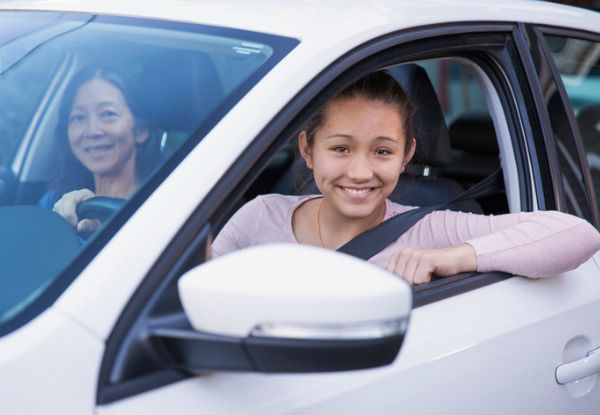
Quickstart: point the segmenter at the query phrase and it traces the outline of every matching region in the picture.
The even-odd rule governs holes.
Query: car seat
[[[416,142],[416,149],[413,160],[407,168],[407,172],[400,176],[398,184],[390,196],[390,200],[406,205],[421,206],[429,206],[443,203],[464,191],[463,187],[454,180],[432,175],[434,169],[439,170],[452,164],[452,152],[449,134],[443,113],[432,84],[425,70],[416,64],[407,64],[388,68],[388,72],[405,90],[414,107],[413,124],[413,130]],[[450,209],[479,213],[483,211],[476,201],[469,200],[448,205]]]
[[[225,93],[215,66],[208,54],[197,51],[190,52],[177,50],[165,52],[146,58],[139,80],[147,105],[150,118],[157,127],[162,131],[161,150],[167,154],[171,152],[196,129],[218,104],[224,100]]]
[[[453,120],[449,128],[450,141],[452,146],[453,164],[444,169],[445,176],[469,187],[487,177],[495,171],[500,168],[500,162],[498,142],[492,118],[487,111],[472,111],[463,113]],[[477,200],[485,213],[490,214],[504,213],[509,212],[505,194],[493,194]]]
[[[459,182],[477,182],[486,177],[499,167],[499,150],[492,118],[486,111],[473,111],[464,113],[453,120],[449,128],[450,141],[453,149],[453,156],[454,162],[452,167],[444,170]]]

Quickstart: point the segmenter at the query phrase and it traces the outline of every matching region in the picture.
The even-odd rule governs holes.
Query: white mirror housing
[[[179,293],[185,312],[193,327],[197,331],[227,336],[244,337],[250,336],[332,340],[376,339],[404,333],[412,305],[412,289],[406,282],[385,270],[360,259],[325,249],[295,244],[270,244],[245,249],[212,260],[187,272],[179,281]]]

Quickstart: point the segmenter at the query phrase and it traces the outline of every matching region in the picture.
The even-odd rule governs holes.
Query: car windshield
[[[146,196],[185,154],[201,142],[202,138],[237,101],[298,43],[295,39],[219,27],[141,19],[66,13],[0,11],[0,228],[1,273],[0,284],[0,329],[19,316],[42,296],[90,243],[75,232],[65,219],[51,212],[55,202],[70,191],[88,188],[100,195],[108,189],[121,187],[121,195],[131,195],[143,187]],[[103,228],[90,235],[94,239],[107,226]]]

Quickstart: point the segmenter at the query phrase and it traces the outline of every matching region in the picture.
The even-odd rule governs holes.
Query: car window
[[[297,44],[296,40],[258,33],[215,27],[150,20],[64,13],[2,12],[0,18],[0,207],[0,221],[4,225],[0,243],[3,249],[1,290],[7,294],[0,295],[0,328],[43,295],[47,288],[89,245],[83,233],[78,236],[70,226],[66,229],[48,213],[61,196],[71,191],[87,187],[99,195],[111,196],[109,186],[102,187],[106,177],[124,174],[129,178],[129,190],[120,196],[126,200],[135,195],[139,204],[220,119],[270,68]],[[108,206],[93,208],[103,227],[90,235],[93,239],[106,230],[109,220],[99,212],[106,207],[109,215],[120,209],[122,202]],[[62,247],[56,242],[57,232],[64,237]],[[20,244],[14,253],[9,248]],[[88,253],[85,262],[94,257]]]
[[[591,171],[597,205],[600,194],[600,43],[588,40],[562,36],[546,35],[545,39],[565,87],[583,143],[588,164]],[[566,173],[565,190],[568,200],[578,200],[582,203],[570,203],[570,212],[590,219],[585,210],[585,193],[581,188],[582,178],[577,167],[577,153],[574,143],[569,144],[569,141],[559,139],[557,143],[559,152],[563,157],[558,158],[563,166],[563,172],[575,172],[570,175]],[[571,181],[567,178],[572,175]]]

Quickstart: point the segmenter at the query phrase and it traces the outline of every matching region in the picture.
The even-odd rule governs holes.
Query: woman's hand
[[[400,276],[412,285],[416,285],[426,283],[431,280],[432,275],[443,276],[451,276],[462,272],[477,271],[477,262],[475,253],[471,245],[464,243],[447,248],[430,250],[414,249],[409,248],[400,250],[393,254],[386,269]]]
[[[101,226],[101,222],[97,219],[84,219],[80,221],[76,213],[76,208],[77,204],[84,200],[94,197],[96,196],[90,189],[80,189],[64,194],[60,200],[58,200],[52,209],[63,217],[76,229],[78,233],[87,233],[95,231]]]

